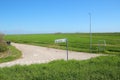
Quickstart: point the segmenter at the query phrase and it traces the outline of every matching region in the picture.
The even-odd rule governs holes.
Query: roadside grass
[[[6,45],[2,43],[0,43],[0,52],[5,52],[7,49],[7,45]]]
[[[8,50],[3,52],[0,52],[0,63],[11,61],[16,59],[20,58],[22,54],[20,54],[22,53],[13,46],[8,46],[8,48],[7,46]]]
[[[7,40],[9,40],[13,42],[20,43],[30,44],[39,46],[43,46],[48,47],[62,49],[66,49],[65,44],[66,43],[55,44],[54,41],[55,39],[66,38],[68,39],[68,42],[69,50],[81,52],[89,52],[89,34],[87,33],[66,33],[62,34],[32,34],[16,35],[6,35],[5,38]],[[120,54],[120,33],[93,33],[92,36],[92,53],[99,53],[114,54]],[[102,51],[98,52],[98,41],[100,40],[105,40],[107,44],[104,51],[103,48],[104,48],[101,44],[100,49],[101,48],[100,50]],[[101,42],[102,45],[103,43]]]
[[[80,61],[72,60],[67,61],[61,60],[53,61],[48,63],[42,64],[34,64],[27,66],[29,65],[19,66],[21,65],[16,65],[16,66],[0,68],[0,73],[3,73],[1,74],[0,75],[0,79],[3,80],[120,80],[120,56],[100,56],[102,57],[92,58],[94,59]]]

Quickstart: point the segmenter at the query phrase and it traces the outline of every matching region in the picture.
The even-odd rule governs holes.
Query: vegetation
[[[8,49],[6,45],[5,44],[1,44],[0,42],[0,52],[3,52],[7,50]]]
[[[4,34],[0,34],[0,52],[3,52],[7,50],[7,46],[4,41],[3,38]]]
[[[14,47],[12,46],[8,46],[4,40],[3,37],[5,36],[2,34],[0,34],[0,63],[14,60],[20,57],[21,57],[21,52]]]
[[[6,41],[7,40],[10,40],[14,42],[20,43],[31,44],[41,46],[43,46],[55,48],[65,49],[65,45],[64,43],[56,44],[54,42],[55,39],[66,38],[68,39],[69,50],[84,52],[89,52],[89,34],[85,33],[72,33],[64,34],[60,33],[57,33],[53,34],[34,34],[18,35],[9,35],[5,36]],[[120,52],[120,33],[93,33],[92,36],[92,52],[95,53],[99,53],[98,50],[98,44],[99,40],[105,40],[107,45],[106,45],[105,49],[103,44],[105,43],[103,41],[99,42],[101,43],[99,49],[101,54],[102,53],[117,54],[119,54]]]
[[[0,73],[3,73],[1,74],[0,75],[0,79],[3,80],[119,80],[120,78],[120,56],[101,56],[103,57],[98,57],[93,59],[82,61],[78,61],[74,60],[66,61],[63,60],[53,61],[49,63],[43,64],[33,64],[28,66],[26,65],[22,66],[18,65],[10,67],[8,67],[0,68]]]
[[[8,46],[8,48],[7,46],[8,50],[4,52],[1,52],[0,55],[0,63],[11,61],[16,59],[20,58],[22,54],[20,54],[22,53],[13,46]]]
[[[38,64],[26,65],[22,66],[18,65],[10,67],[8,67],[0,68],[0,77],[1,80],[119,80],[120,78],[120,37],[120,33],[94,33],[92,39],[92,52],[97,53],[98,53],[98,41],[101,40],[105,40],[107,44],[105,50],[101,50],[102,53],[117,54],[119,54],[119,55],[115,55],[103,56],[87,60],[80,61],[72,60],[67,61],[61,60],[53,61],[48,63],[42,64]],[[89,34],[82,34],[78,33],[74,34],[65,34],[57,33],[55,34],[38,34],[20,35],[9,35],[5,36],[6,41],[7,40],[10,40],[14,42],[20,43],[31,44],[41,46],[51,47],[56,48],[65,49],[65,44],[63,43],[59,44],[55,44],[54,41],[55,39],[66,38],[68,39],[69,43],[69,50],[80,51],[85,52],[89,52]],[[99,49],[103,49],[103,44],[101,44],[100,46],[101,48]]]

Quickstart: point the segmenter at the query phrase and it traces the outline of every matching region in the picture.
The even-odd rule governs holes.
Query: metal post
[[[90,21],[90,52],[92,52],[92,37],[91,26],[91,13],[89,13]]]
[[[66,38],[66,45],[67,57],[67,62],[68,60],[68,40]]]

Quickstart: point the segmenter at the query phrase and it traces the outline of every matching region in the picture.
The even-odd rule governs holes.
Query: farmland
[[[107,55],[109,56],[104,56],[93,58],[92,59],[79,61],[75,60],[70,60],[66,61],[62,60],[53,61],[48,63],[42,64],[38,64],[26,65],[22,66],[18,65],[10,67],[8,67],[0,68],[0,77],[1,80],[43,80],[119,80],[120,78],[120,55]],[[66,38],[68,39],[69,50],[84,52],[89,52],[89,34],[75,33],[73,34],[33,34],[15,35],[6,35],[5,38],[6,40],[10,40],[10,41],[19,43],[30,44],[39,46],[52,47],[52,48],[65,49],[65,43],[55,44],[54,41],[55,39]],[[105,40],[107,44],[105,50],[106,51],[102,51],[99,53],[116,54],[120,54],[120,33],[94,33],[92,36],[92,52],[94,53],[98,53],[98,41],[101,40]]]
[[[69,50],[77,51],[82,52],[89,52],[89,43],[90,39],[89,38],[89,34],[85,33],[68,33],[60,34],[62,33],[57,33],[55,34],[32,34],[16,35],[6,35],[5,38],[7,40],[9,40],[13,42],[22,43],[35,45],[40,46],[50,47],[52,48],[65,49],[65,45],[64,43],[56,44],[54,42],[55,39],[67,38],[68,40]],[[120,33],[93,33],[92,36],[92,53],[101,53],[114,54],[119,54],[120,52]],[[101,39],[102,41],[100,45],[100,51],[98,52],[98,44]],[[106,47],[102,46],[104,45],[104,39],[106,42]]]

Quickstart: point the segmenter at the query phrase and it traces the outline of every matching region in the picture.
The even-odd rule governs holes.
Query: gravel
[[[28,65],[38,63],[47,63],[54,60],[58,60],[62,59],[66,60],[67,59],[66,50],[62,50],[50,48],[37,46],[23,44],[13,43],[11,44],[14,46],[22,52],[22,57],[14,61],[2,63],[0,63],[0,67],[7,67],[15,65]],[[69,51],[68,54],[68,58],[69,60],[73,59],[78,60],[84,60],[99,56],[103,55],[101,54],[95,54],[89,53],[79,52]]]

